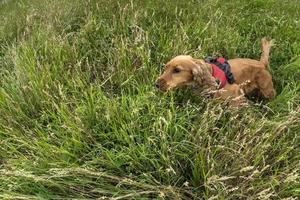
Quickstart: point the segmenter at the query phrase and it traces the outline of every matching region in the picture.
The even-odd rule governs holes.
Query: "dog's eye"
[[[173,73],[180,73],[182,71],[178,68],[174,68],[173,71]]]

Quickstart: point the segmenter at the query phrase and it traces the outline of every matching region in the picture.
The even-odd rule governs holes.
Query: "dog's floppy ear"
[[[210,75],[208,74],[207,73],[206,64],[203,60],[197,59],[192,58],[192,60],[195,64],[195,66],[192,70],[193,75],[194,77],[194,81],[197,81],[199,85],[200,84],[203,84],[205,78],[207,77],[204,77]]]
[[[216,89],[217,88],[217,84],[214,77],[212,75],[209,69],[210,69],[210,66],[207,65],[207,63],[205,63],[205,61],[198,59],[193,59],[196,65],[195,66],[192,70],[193,76],[194,81],[198,84],[204,86],[206,86],[212,89]]]
[[[205,76],[205,71],[204,73],[205,68],[204,70],[203,65],[206,65],[204,64],[206,63],[201,60],[192,58],[192,60],[195,64],[195,66],[192,70],[193,76],[194,76],[194,80],[197,81],[197,80],[201,82],[202,82],[203,77]]]
[[[203,77],[204,74],[203,69],[200,68],[202,67],[196,64],[194,68],[193,66],[192,73],[195,81],[196,80],[200,78]]]

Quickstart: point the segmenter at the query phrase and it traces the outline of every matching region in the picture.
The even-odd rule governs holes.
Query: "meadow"
[[[234,0],[200,0],[182,1],[176,0],[156,1],[52,0],[1,0],[0,5],[0,199],[210,199],[274,199],[297,200],[300,195],[300,138],[300,0]],[[164,64],[173,57],[180,54],[187,54],[197,58],[219,55],[229,58],[239,57],[260,58],[260,39],[265,36],[275,39],[270,58],[270,68],[278,96],[270,101],[254,98],[248,101],[248,106],[238,109],[230,109],[224,104],[192,94],[187,89],[163,93],[154,88],[154,83]]]

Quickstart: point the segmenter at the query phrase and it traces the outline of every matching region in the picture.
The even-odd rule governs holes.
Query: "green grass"
[[[0,199],[9,199],[176,199],[297,199],[300,195],[300,153],[299,149],[300,113],[300,5],[298,0],[248,0],[228,1],[224,0],[164,1],[104,1],[54,0],[50,1],[28,0],[1,0],[0,5]],[[249,106],[239,110],[228,110],[225,105],[200,97],[193,96],[187,91],[176,91],[163,94],[152,86],[163,64],[177,54],[187,54],[200,58],[210,55],[222,55],[228,58],[239,57],[260,58],[260,39],[265,36],[275,38],[276,44],[271,51],[270,66],[278,96],[271,101],[249,101]]]

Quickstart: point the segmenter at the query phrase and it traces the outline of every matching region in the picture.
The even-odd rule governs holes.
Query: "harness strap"
[[[212,74],[216,79],[216,81],[220,80],[219,81],[220,88],[224,87],[227,81],[229,84],[233,84],[235,81],[234,82],[234,77],[231,71],[231,68],[228,62],[222,57],[218,57],[220,58],[207,58],[206,57],[205,62],[210,64],[212,68]]]

